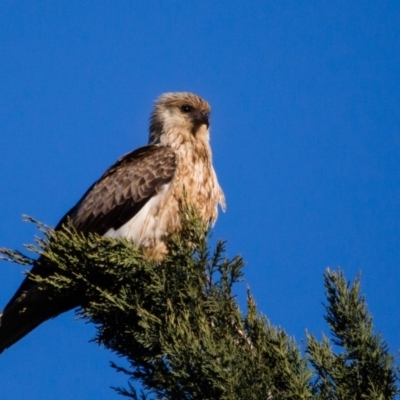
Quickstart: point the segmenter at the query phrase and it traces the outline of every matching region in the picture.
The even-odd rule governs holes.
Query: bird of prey
[[[59,222],[57,229],[69,218],[76,229],[84,233],[94,232],[107,237],[129,237],[152,258],[159,260],[166,251],[164,240],[166,234],[178,230],[180,223],[178,209],[185,195],[187,203],[195,206],[203,219],[210,224],[216,222],[219,204],[225,210],[225,200],[213,167],[211,149],[209,143],[209,129],[210,107],[205,100],[192,93],[167,93],[160,96],[157,100],[150,118],[149,137],[149,144],[123,156],[113,165],[92,185],[78,202]],[[37,284],[27,277],[0,314],[0,353],[15,343],[43,322],[77,306],[73,299],[64,300],[64,303],[51,301],[41,292],[37,290]],[[36,262],[30,272],[40,276],[47,276],[51,273],[48,266]]]

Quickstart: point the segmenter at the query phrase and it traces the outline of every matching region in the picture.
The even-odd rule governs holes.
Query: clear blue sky
[[[241,254],[247,262],[245,276],[261,311],[300,342],[306,329],[318,336],[328,331],[323,319],[323,269],[341,266],[350,280],[361,270],[363,289],[376,326],[394,353],[400,348],[400,154],[400,7],[397,1],[151,1],[75,1],[54,2],[5,0],[0,3],[0,246],[15,248],[33,241],[34,229],[21,221],[21,214],[28,214],[52,226],[77,201],[91,183],[121,155],[146,143],[148,118],[154,99],[166,91],[193,91],[212,103],[212,144],[216,169],[227,198],[227,212],[219,217],[213,236],[227,240],[228,255]],[[72,312],[43,325],[0,357],[1,399],[114,399],[119,397],[108,387],[123,384],[126,378],[112,371],[107,363],[117,357],[87,341],[94,336],[94,327],[75,320]],[[20,268],[4,263],[0,265],[0,308],[6,303],[22,279]],[[244,305],[244,284],[238,289],[240,301]]]

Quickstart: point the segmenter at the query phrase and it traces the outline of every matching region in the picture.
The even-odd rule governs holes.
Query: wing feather
[[[177,165],[177,157],[174,151],[169,147],[150,145],[138,149],[122,157],[104,173],[102,177],[92,185],[77,204],[63,218],[57,226],[58,229],[69,216],[77,230],[84,232],[95,232],[102,235],[112,228],[116,230],[134,217],[152,196],[158,193],[161,187],[173,179]]]
[[[91,186],[75,206],[61,219],[55,229],[59,228],[70,217],[76,229],[84,233],[93,232],[103,235],[111,228],[116,230],[127,222],[156,194],[161,190],[162,186],[169,183],[173,179],[177,165],[177,158],[175,152],[167,146],[150,145],[138,149],[121,157],[118,161],[105,172],[102,177]],[[37,285],[27,277],[5,307],[5,311],[12,306],[17,299],[22,299],[29,290]],[[52,273],[52,266],[39,261],[33,265],[31,272],[44,277]]]

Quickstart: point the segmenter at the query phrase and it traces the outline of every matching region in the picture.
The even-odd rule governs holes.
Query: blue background
[[[192,91],[206,98],[212,105],[212,145],[216,170],[227,199],[227,212],[220,215],[213,237],[226,239],[229,256],[240,253],[247,262],[244,275],[261,311],[301,343],[307,329],[318,337],[327,330],[323,317],[323,273],[326,267],[342,267],[351,281],[361,270],[363,291],[377,327],[395,354],[400,347],[399,329],[400,195],[400,7],[397,1],[138,1],[2,1],[0,5],[0,246],[15,248],[33,241],[34,228],[21,222],[21,214],[28,214],[53,226],[103,171],[121,155],[146,143],[148,118],[154,100],[165,91]],[[116,356],[87,342],[94,336],[94,327],[74,320],[71,312],[44,324],[0,356],[1,399],[113,399],[118,397],[109,387],[125,384],[125,376],[113,372],[107,363]],[[22,279],[20,268],[3,262],[0,266],[0,307],[8,301]],[[238,289],[240,303],[244,308],[244,283]]]

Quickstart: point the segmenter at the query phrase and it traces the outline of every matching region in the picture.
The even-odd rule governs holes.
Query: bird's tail
[[[23,293],[16,299],[8,304],[0,316],[0,353],[17,342],[42,323],[49,319],[56,317],[60,314],[78,306],[75,302],[70,299],[63,299],[60,302],[47,296],[46,291],[35,285],[28,291]]]

